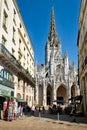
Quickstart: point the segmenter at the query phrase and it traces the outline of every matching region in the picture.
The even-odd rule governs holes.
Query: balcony
[[[15,60],[17,59],[7,50],[3,44],[0,44],[0,61],[4,67],[5,67],[9,70],[13,72],[11,73],[13,73],[19,77],[21,79],[22,79],[30,84],[30,85],[35,86],[35,81],[33,77],[32,79],[32,76],[28,73],[30,72],[27,73],[25,69],[22,67],[18,61],[19,60]]]

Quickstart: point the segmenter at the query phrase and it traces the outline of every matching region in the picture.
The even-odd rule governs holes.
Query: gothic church
[[[68,99],[75,96],[79,95],[78,77],[78,74],[74,63],[70,64],[68,57],[68,55],[66,52],[63,57],[61,51],[61,44],[58,37],[56,30],[55,19],[54,13],[54,9],[52,6],[51,18],[50,29],[48,37],[46,44],[45,51],[45,64],[41,65],[35,64],[35,77],[36,81],[35,92],[35,104],[40,104],[45,106],[50,105],[52,105],[54,100],[60,99],[64,101],[64,102],[68,102]]]

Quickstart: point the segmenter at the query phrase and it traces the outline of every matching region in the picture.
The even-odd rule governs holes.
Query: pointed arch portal
[[[51,86],[48,86],[47,89],[47,105],[51,105],[52,101],[52,90]]]
[[[66,88],[65,87],[61,85],[61,86],[58,87],[57,92],[57,100],[61,100],[65,102],[66,102]]]

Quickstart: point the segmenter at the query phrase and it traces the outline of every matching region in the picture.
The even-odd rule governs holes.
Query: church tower
[[[46,44],[45,51],[45,64],[48,64],[50,60],[51,55],[54,55],[51,53],[55,53],[56,51],[60,54],[58,55],[61,56],[61,44],[58,38],[58,36],[56,30],[55,20],[54,11],[54,7],[52,7],[51,17],[50,30]]]
[[[63,102],[68,102],[68,99],[72,97],[72,95],[77,96],[75,95],[80,93],[76,91],[79,90],[79,89],[77,84],[77,80],[76,75],[77,77],[77,72],[75,70],[74,65],[70,64],[67,53],[66,52],[63,58],[62,53],[62,51],[61,44],[58,37],[56,30],[55,18],[54,13],[54,9],[52,6],[51,17],[50,24],[50,28],[46,44],[45,49],[45,65],[37,65],[36,72],[37,70],[36,77],[36,104],[43,104],[45,106],[54,104],[53,103],[53,101],[58,100],[59,100]]]

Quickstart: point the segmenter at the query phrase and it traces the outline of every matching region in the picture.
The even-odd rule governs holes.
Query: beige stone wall
[[[86,0],[82,0],[81,9],[80,9],[79,24],[80,25],[79,34],[78,45],[79,59],[78,58],[79,62],[79,75],[80,87],[81,95],[83,95],[83,109],[84,113],[86,113],[87,115],[87,2]]]
[[[9,51],[19,62],[24,68],[24,69],[28,70],[28,71],[33,78],[34,76],[34,52],[32,44],[29,36],[27,32],[26,28],[24,24],[19,10],[17,5],[16,0],[2,0],[1,2],[0,0],[0,5],[1,9],[0,14],[0,43],[3,43],[4,45]],[[23,79],[19,81],[18,82],[19,78],[13,74],[14,75],[15,89],[15,95],[16,97],[19,92],[20,94],[22,99],[26,100],[26,97],[28,97],[28,104],[34,102],[32,101],[35,99],[31,98],[35,96],[30,94],[33,93],[32,87],[32,85],[31,84],[27,84]],[[23,91],[23,86],[25,90]]]

